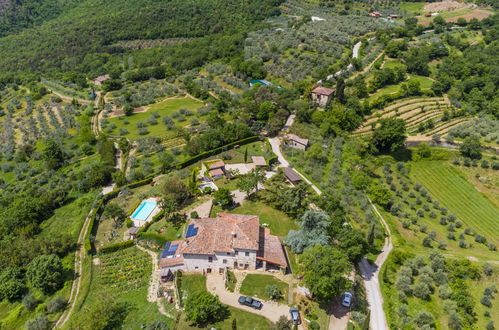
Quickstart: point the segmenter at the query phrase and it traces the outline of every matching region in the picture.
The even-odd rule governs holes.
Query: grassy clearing
[[[421,89],[430,89],[433,83],[433,80],[427,77],[423,76],[416,75],[412,75],[409,80],[414,80],[419,82],[420,84]]]
[[[422,13],[424,8],[425,3],[423,2],[403,2],[399,4],[401,10],[404,10],[413,13]]]
[[[417,162],[413,164],[411,173],[416,181],[422,183],[429,191],[431,195],[436,197],[442,204],[447,206],[465,225],[486,236],[488,240],[497,245],[499,244],[499,224],[497,221],[499,218],[499,209],[493,205],[493,203],[477,191],[473,185],[468,182],[463,174],[456,168],[442,162],[434,161],[428,161],[426,162]]]
[[[271,324],[267,319],[261,316],[232,307],[228,307],[230,312],[230,317],[229,317],[223,321],[211,324],[210,327],[226,330],[232,329],[233,320],[236,319],[237,329],[269,329]],[[206,279],[203,275],[191,274],[182,276],[182,295],[184,300],[191,294],[201,291],[206,291]],[[179,329],[200,329],[192,326],[185,319],[182,316],[177,327]]]
[[[266,291],[266,287],[269,285],[274,285],[278,286],[281,292],[282,296],[278,301],[286,303],[288,298],[289,285],[282,281],[271,275],[248,274],[243,281],[241,286],[240,293],[244,295],[258,298],[266,300],[272,300],[269,296]]]
[[[286,236],[291,229],[298,229],[298,226],[294,220],[281,211],[275,209],[259,201],[252,201],[246,200],[243,205],[242,205],[230,210],[229,212],[239,214],[256,215],[260,217],[260,224],[262,225],[266,223],[271,232],[271,234],[279,236]],[[216,204],[212,209],[211,216],[215,216],[219,212],[223,212],[222,208]]]
[[[175,136],[175,129],[169,130],[162,121],[164,117],[169,117],[173,120],[175,128],[190,126],[192,118],[202,122],[195,112],[198,108],[202,107],[203,103],[189,97],[182,97],[180,98],[170,98],[162,102],[151,105],[146,112],[135,113],[129,116],[112,117],[108,119],[109,133],[113,135],[120,135],[120,127],[129,132],[122,135],[130,139],[135,139],[143,137],[156,136],[167,138],[171,138]],[[146,123],[147,134],[139,134],[138,123]],[[191,111],[191,115],[179,116],[175,119],[174,117],[181,109],[185,109]],[[147,122],[153,117],[153,113],[157,113],[160,117],[156,118],[157,123],[153,125]],[[105,130],[108,131],[107,127]]]
[[[53,237],[58,235],[69,234],[76,240],[78,236],[84,221],[98,192],[92,192],[75,199],[74,201],[61,207],[54,212],[53,216],[41,224],[41,231],[40,235],[46,237]]]

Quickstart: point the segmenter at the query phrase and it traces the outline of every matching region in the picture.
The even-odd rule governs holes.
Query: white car
[[[351,306],[353,295],[349,292],[345,292],[343,296],[342,302],[342,306],[349,308]]]

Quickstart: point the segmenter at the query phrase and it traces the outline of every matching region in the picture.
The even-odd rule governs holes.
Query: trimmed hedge
[[[232,149],[235,145],[243,145],[262,140],[261,136],[254,136],[236,141],[214,149],[201,153],[186,160],[176,165],[177,169],[181,169],[193,164],[203,159],[216,154]]]
[[[163,236],[157,233],[147,232],[142,232],[138,234],[138,239],[143,240],[153,241],[157,243],[161,246],[164,246],[169,240],[167,239]]]
[[[104,254],[114,252],[128,248],[134,245],[134,241],[132,240],[128,240],[126,241],[120,242],[108,245],[109,246],[102,247],[99,251],[100,254]]]

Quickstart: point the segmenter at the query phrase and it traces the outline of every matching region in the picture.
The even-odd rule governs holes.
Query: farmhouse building
[[[100,86],[105,81],[109,79],[110,79],[110,75],[106,74],[107,75],[102,75],[95,78],[94,79],[93,81],[94,85]]]
[[[320,106],[325,106],[330,102],[332,98],[334,93],[334,89],[327,88],[325,87],[319,86],[315,88],[314,88],[311,93],[312,100]]]
[[[382,14],[381,13],[377,11],[372,11],[374,12],[369,13],[369,16],[374,17],[382,17]]]
[[[259,216],[222,213],[218,213],[216,218],[191,219],[184,239],[166,243],[159,261],[162,277],[166,278],[177,270],[208,273],[215,272],[223,272],[227,269],[243,269],[247,270],[262,269],[266,270],[283,268],[287,267],[287,260],[282,246],[278,237],[270,234],[270,229],[259,227]]]
[[[304,138],[301,138],[294,134],[290,134],[286,135],[286,145],[291,147],[294,148],[302,150],[307,150],[309,144],[309,140]]]

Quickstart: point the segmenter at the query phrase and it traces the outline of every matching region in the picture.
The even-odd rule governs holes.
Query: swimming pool
[[[130,218],[145,221],[154,210],[156,208],[157,204],[156,202],[152,201],[143,201],[139,206],[134,212]]]

